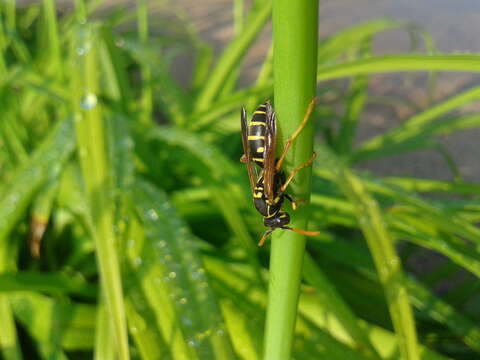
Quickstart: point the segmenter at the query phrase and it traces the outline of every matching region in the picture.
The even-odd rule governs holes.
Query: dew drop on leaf
[[[156,209],[149,209],[147,212],[147,216],[152,220],[158,220],[158,215],[156,211],[154,210]]]
[[[96,106],[98,102],[97,97],[96,95],[92,93],[88,93],[82,97],[80,105],[82,109],[86,110],[90,110],[94,108]]]

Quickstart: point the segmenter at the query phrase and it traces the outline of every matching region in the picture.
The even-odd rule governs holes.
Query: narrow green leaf
[[[130,358],[129,353],[123,296],[120,269],[115,240],[114,225],[115,205],[112,198],[113,193],[112,188],[110,169],[108,162],[106,130],[101,104],[97,104],[100,87],[100,78],[97,52],[99,41],[98,29],[92,25],[88,24],[79,28],[73,44],[74,68],[71,84],[72,92],[72,108],[75,114],[78,149],[89,209],[89,217],[92,223],[92,235],[95,242],[97,259],[104,296],[109,313],[108,320],[112,322],[117,354],[121,360],[126,360]]]
[[[327,40],[320,42],[318,50],[319,60],[318,59],[319,64],[325,63],[333,61],[343,53],[352,51],[352,47],[358,48],[363,41],[379,33],[405,26],[405,23],[396,21],[391,19],[378,19],[355,25],[330,36]]]
[[[16,169],[11,177],[9,182],[0,187],[0,212],[2,216],[0,220],[0,244],[7,245],[5,239],[27,207],[36,191],[46,182],[54,180],[62,170],[62,166],[71,154],[75,144],[72,119],[70,118],[59,122],[50,134],[33,154],[30,159]]]
[[[225,332],[221,314],[212,291],[209,287],[204,268],[187,229],[168,202],[166,195],[152,186],[138,181],[134,187],[133,194],[139,215],[146,229],[147,240],[140,249],[141,257],[132,261],[140,277],[143,272],[152,274],[145,281],[149,283],[150,290],[167,291],[163,294],[157,293],[168,306],[163,310],[157,305],[156,310],[161,311],[158,320],[170,318],[171,326],[180,330],[184,342],[183,351],[188,349],[189,359],[205,359],[210,358],[233,359],[234,355],[230,342]],[[182,354],[172,351],[173,358],[182,358]],[[166,336],[166,323],[160,325]],[[165,341],[171,341],[172,337],[166,337]],[[165,311],[173,312],[168,315]],[[153,296],[152,292],[146,296]]]
[[[414,71],[435,71],[458,72],[480,72],[480,64],[477,55],[425,55],[389,55],[374,57],[347,62],[334,65],[320,66],[318,72],[317,81],[322,82],[329,80],[358,75],[365,74],[384,73]]]
[[[403,278],[401,262],[395,250],[392,237],[386,225],[378,204],[368,193],[361,180],[339,162],[325,148],[321,148],[318,164],[331,169],[335,175],[335,180],[345,194],[353,204],[355,209],[355,215],[358,219],[359,226],[364,235],[375,263],[379,278],[384,290],[394,328],[396,333],[401,354],[405,359],[414,360],[420,359],[417,344],[417,338],[414,319]]]
[[[16,329],[15,321],[10,301],[9,296],[4,294],[0,294],[0,321],[2,325],[2,333],[0,337],[0,352],[5,360],[20,360],[23,358],[22,355]]]
[[[44,292],[52,294],[71,294],[89,298],[95,299],[97,291],[96,287],[88,284],[83,280],[76,278],[69,277],[60,273],[51,273],[47,274],[39,272],[29,271],[30,272],[25,271],[14,274],[0,274],[0,292],[34,291]]]
[[[366,358],[380,359],[378,354],[370,342],[366,333],[359,327],[358,322],[354,314],[345,301],[341,297],[333,285],[322,271],[315,263],[311,256],[307,253],[304,262],[304,276],[307,281],[316,288],[319,298],[323,305],[324,311],[333,313],[338,319],[345,330],[353,339],[356,343],[355,345]]]
[[[32,292],[19,292],[12,296],[12,302],[16,317],[27,330],[34,339],[42,359],[52,359],[66,360],[67,358],[61,347],[62,343],[63,331],[71,315],[71,309],[69,304],[55,301],[48,297]]]
[[[195,112],[205,111],[211,104],[220,90],[229,74],[233,71],[243,58],[249,47],[255,39],[269,18],[272,4],[271,0],[263,2],[258,2],[251,10],[240,35],[234,39],[224,51],[217,62],[209,77],[209,81],[207,82],[198,96],[195,106]]]

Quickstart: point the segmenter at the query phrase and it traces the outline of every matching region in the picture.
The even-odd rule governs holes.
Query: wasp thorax
[[[289,224],[290,220],[290,217],[288,213],[281,211],[279,211],[276,215],[270,218],[264,218],[264,224],[266,227],[275,228],[280,228]]]

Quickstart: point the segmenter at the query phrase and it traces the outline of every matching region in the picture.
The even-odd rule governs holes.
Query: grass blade
[[[223,322],[220,312],[213,294],[209,288],[202,263],[185,226],[177,216],[173,208],[169,204],[165,194],[151,185],[141,182],[136,182],[134,189],[134,198],[138,213],[146,229],[147,240],[139,247],[140,261],[134,260],[134,265],[139,276],[143,273],[151,275],[143,277],[148,290],[147,296],[156,306],[160,316],[158,320],[168,322],[160,325],[164,334],[166,341],[170,342],[173,334],[167,334],[176,328],[176,334],[183,345],[179,344],[182,353],[178,353],[172,348],[172,355],[175,359],[185,358],[184,351],[189,359],[235,359],[229,338],[225,334]],[[158,306],[161,298],[164,306]]]
[[[129,354],[124,303],[123,299],[120,269],[117,252],[115,245],[114,220],[114,205],[113,201],[107,151],[107,141],[101,104],[97,104],[97,96],[100,90],[99,67],[97,55],[99,44],[98,29],[90,24],[78,29],[79,33],[74,46],[75,67],[72,83],[72,106],[76,119],[76,129],[79,155],[93,227],[93,236],[96,247],[97,260],[102,284],[102,288],[113,329],[117,353],[121,360],[129,360]]]
[[[263,2],[259,2],[252,9],[247,19],[240,35],[228,46],[220,57],[218,61],[210,75],[209,79],[198,96],[195,106],[195,112],[204,111],[209,107],[221,89],[226,79],[229,75],[236,67],[243,58],[249,47],[255,39],[269,18],[271,12],[272,0],[267,0]]]
[[[376,266],[380,281],[384,290],[394,328],[397,335],[400,352],[405,359],[412,360],[420,360],[417,344],[417,339],[414,319],[403,278],[400,259],[396,253],[392,238],[386,226],[378,204],[368,193],[360,179],[331,156],[327,150],[322,148],[320,154],[322,158],[319,163],[332,169],[336,175],[336,181],[353,204],[359,225],[365,237]]]
[[[319,82],[346,77],[364,74],[373,74],[412,71],[435,71],[458,72],[480,72],[480,67],[479,56],[475,55],[387,55],[357,60],[338,64],[319,67],[317,79]]]
[[[443,115],[451,112],[461,106],[467,104],[480,98],[480,87],[474,87],[441,103],[429,108],[426,110],[412,117],[401,125],[401,126],[365,142],[357,151],[359,154],[355,157],[361,157],[361,153],[367,153],[377,151],[384,145],[395,139],[401,138],[405,139],[406,133],[410,134],[413,131],[417,132],[426,125]]]
[[[74,140],[73,123],[72,119],[65,119],[57,124],[47,139],[43,142],[29,159],[15,170],[10,179],[5,185],[0,188],[0,212],[3,216],[0,220],[0,245],[5,245],[7,236],[25,210],[37,190],[46,182],[55,179],[60,173],[62,166],[72,153],[75,141]]]
[[[4,360],[18,360],[23,358],[21,353],[20,344],[18,340],[14,317],[11,306],[9,297],[4,294],[0,294],[0,321],[2,325],[2,333],[0,337],[0,352]]]
[[[363,41],[379,33],[389,30],[405,26],[405,23],[404,23],[389,19],[380,19],[369,21],[338,32],[319,44],[318,52],[319,58],[319,64],[328,62],[334,60],[347,51],[352,51],[352,47],[359,47]]]
[[[332,311],[337,317],[341,324],[356,343],[356,346],[362,354],[369,358],[379,359],[379,355],[371,344],[367,334],[359,327],[358,322],[354,314],[322,271],[315,263],[312,257],[307,253],[305,257],[304,272],[305,279],[316,288],[319,297],[326,312]]]

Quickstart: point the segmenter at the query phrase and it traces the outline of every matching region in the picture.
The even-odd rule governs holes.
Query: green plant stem
[[[106,307],[109,312],[108,318],[112,323],[118,358],[122,360],[129,359],[127,332],[120,270],[114,231],[114,212],[113,195],[111,189],[111,176],[109,169],[106,141],[106,131],[101,107],[97,102],[97,97],[100,87],[99,63],[96,58],[99,44],[98,31],[95,26],[87,25],[81,27],[78,32],[79,37],[73,48],[75,58],[72,80],[72,105],[75,117],[78,150],[92,223],[92,234],[96,248],[97,259]]]
[[[308,105],[315,95],[316,81],[318,30],[318,2],[314,0],[275,0],[273,7],[274,83],[275,105],[280,133],[277,137],[277,144],[283,144],[285,138],[294,132],[304,117]],[[269,295],[267,313],[264,349],[264,360],[290,360],[296,316],[305,244],[305,237],[294,232],[278,230],[273,234],[270,267]],[[309,167],[299,173],[288,190],[297,198],[306,201],[292,217],[292,226],[303,229],[307,226],[310,189],[311,168]],[[312,156],[313,138],[313,126],[310,121],[294,143],[286,158],[286,167],[287,171],[306,162]]]

